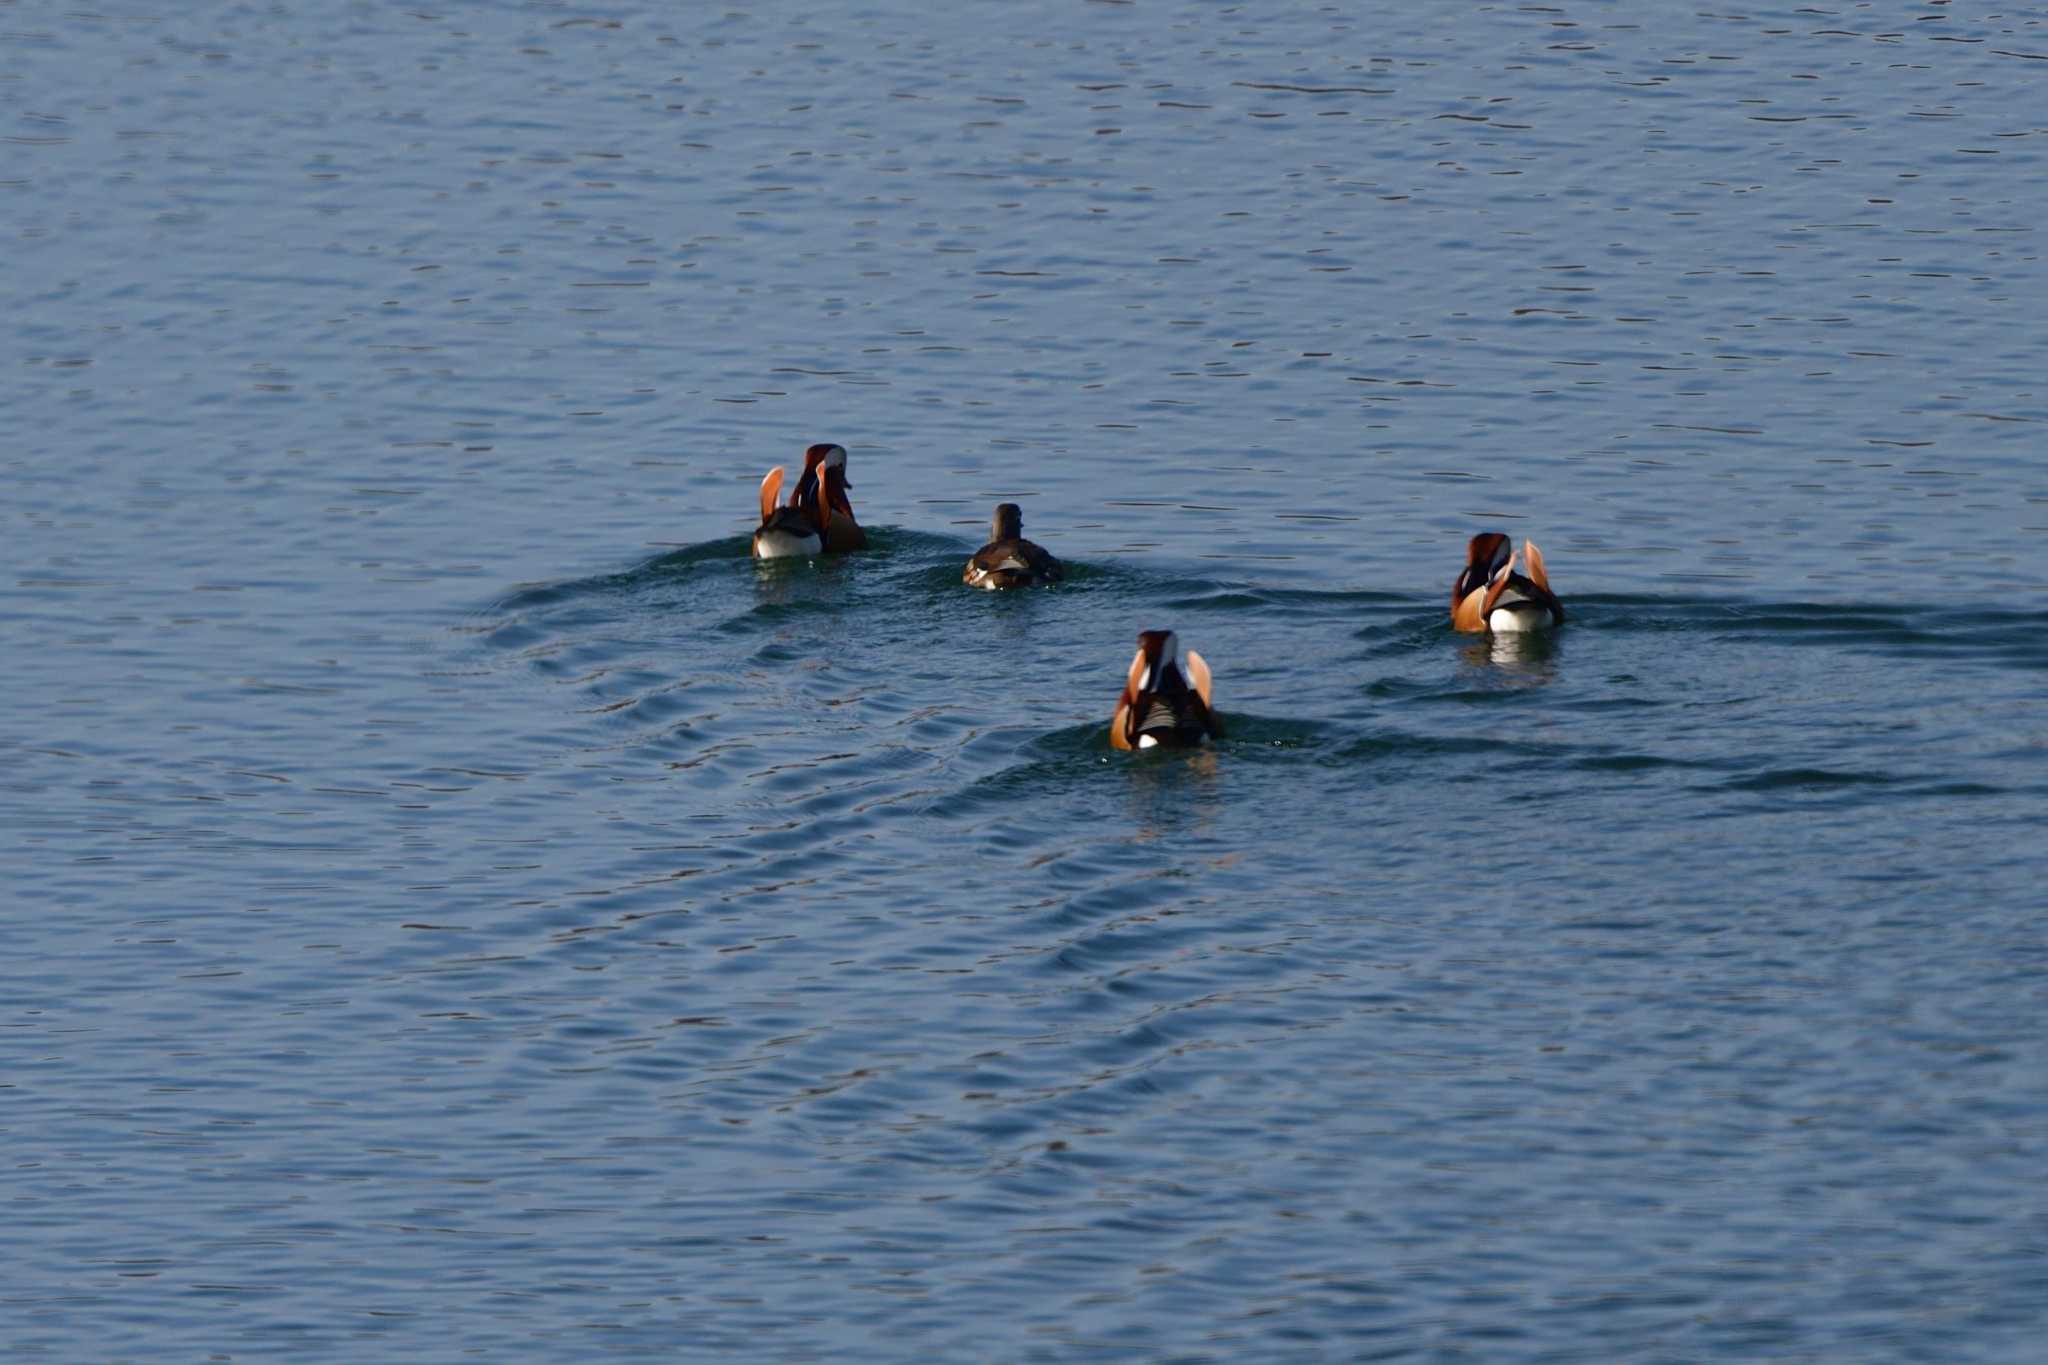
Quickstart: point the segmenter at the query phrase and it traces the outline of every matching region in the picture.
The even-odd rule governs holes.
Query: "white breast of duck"
[[[755,556],[762,559],[797,557],[815,557],[822,553],[822,541],[815,528],[797,518],[791,518],[789,523],[762,527],[755,535],[753,548]]]
[[[1543,601],[1522,591],[1512,580],[1498,598],[1487,620],[1488,628],[1497,634],[1549,630],[1558,624],[1555,615]]]

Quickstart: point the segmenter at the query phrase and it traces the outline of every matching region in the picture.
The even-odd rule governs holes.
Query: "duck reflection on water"
[[[1466,664],[1473,668],[1493,672],[1505,681],[1522,686],[1544,686],[1556,681],[1562,650],[1559,638],[1550,632],[1492,633],[1461,644],[1459,651]]]

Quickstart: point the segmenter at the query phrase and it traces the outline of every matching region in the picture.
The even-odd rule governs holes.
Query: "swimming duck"
[[[785,474],[783,466],[776,466],[769,471],[761,483],[759,493],[761,521],[752,538],[752,555],[761,559],[814,556],[822,552],[825,545],[818,529],[824,515],[814,482],[808,494],[801,483],[788,505],[777,505]]]
[[[1211,673],[1204,659],[1192,650],[1181,656],[1176,634],[1170,631],[1150,630],[1139,633],[1137,650],[1111,723],[1110,739],[1114,748],[1128,750],[1199,745],[1206,737],[1222,737],[1222,726],[1211,709]]]
[[[1452,599],[1452,622],[1455,629],[1470,632],[1490,631],[1501,633],[1543,630],[1561,624],[1565,618],[1564,608],[1549,586],[1542,555],[1535,543],[1524,540],[1523,551],[1529,576],[1514,572],[1515,556],[1509,536],[1496,532],[1475,534],[1468,545],[1468,562],[1455,583]]]
[[[805,456],[805,470],[793,499],[803,499],[813,487],[817,488],[823,515],[824,549],[836,553],[868,548],[867,538],[855,518],[846,490],[850,485],[846,475],[847,451],[836,443],[817,443],[808,447]]]
[[[1064,574],[1060,562],[1041,546],[1021,536],[1021,507],[1013,503],[1002,503],[996,507],[992,518],[990,542],[974,554],[963,571],[963,583],[990,590],[1027,587],[1058,582]]]

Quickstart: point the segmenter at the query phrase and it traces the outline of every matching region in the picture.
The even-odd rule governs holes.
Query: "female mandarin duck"
[[[1186,747],[1200,744],[1206,737],[1222,737],[1222,728],[1211,708],[1211,673],[1204,659],[1192,649],[1182,658],[1175,633],[1150,629],[1139,634],[1137,651],[1112,720],[1110,739],[1114,749],[1141,750],[1156,747]]]
[[[868,543],[863,530],[857,523],[846,490],[850,485],[846,475],[847,452],[844,447],[833,443],[820,443],[809,446],[805,455],[805,471],[799,482],[795,499],[802,499],[812,489],[816,490],[823,513],[821,524],[825,551],[835,553],[865,549]]]
[[[761,559],[814,556],[822,552],[825,545],[819,529],[824,516],[814,482],[808,492],[801,483],[788,505],[777,505],[785,474],[783,466],[776,466],[769,471],[761,483],[759,493],[761,522],[752,539],[752,555]]]
[[[1042,547],[1021,537],[1021,507],[1011,502],[996,506],[992,520],[990,542],[974,554],[963,571],[963,583],[990,590],[1027,587],[1058,582],[1064,574],[1060,562]]]
[[[1523,541],[1523,552],[1529,572],[1527,576],[1514,572],[1515,557],[1509,537],[1496,531],[1474,535],[1468,546],[1468,563],[1455,583],[1452,598],[1452,624],[1458,631],[1507,633],[1544,630],[1563,623],[1565,610],[1549,586],[1541,552],[1533,542]]]

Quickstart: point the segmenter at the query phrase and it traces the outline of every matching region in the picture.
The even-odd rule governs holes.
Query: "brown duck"
[[[1064,574],[1060,562],[1040,545],[1023,538],[1021,528],[1021,508],[1015,503],[1002,503],[995,508],[991,526],[991,540],[972,556],[963,572],[963,583],[988,590],[1021,588],[1058,582]]]

